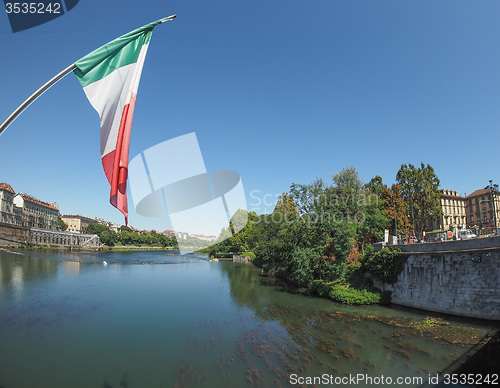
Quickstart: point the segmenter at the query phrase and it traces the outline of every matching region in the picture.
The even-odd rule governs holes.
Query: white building
[[[63,215],[61,217],[68,227],[67,231],[73,232],[86,233],[89,224],[96,223],[93,219],[86,217],[78,215]]]
[[[111,230],[117,233],[119,233],[121,230],[121,225],[116,224],[111,222],[108,222],[107,225],[109,228]]]
[[[58,205],[55,203],[48,203],[40,200],[32,196],[22,193],[15,195],[13,199],[15,216],[17,218],[16,223],[20,222],[22,226],[50,229],[56,230],[58,228],[59,212]]]
[[[0,223],[4,223],[8,224],[15,225],[14,203],[13,200],[15,195],[14,191],[10,185],[6,183],[0,183]]]
[[[206,241],[214,241],[218,238],[216,236],[212,235],[208,236],[202,235],[191,235],[191,237],[201,240]]]
[[[178,231],[174,232],[175,233],[175,237],[178,239],[183,239],[185,240],[190,236],[189,233],[185,232],[176,232]]]
[[[459,229],[467,224],[466,213],[466,198],[459,195],[457,191],[449,190],[440,190],[441,194],[441,205],[443,214],[440,223],[440,229],[443,230]]]

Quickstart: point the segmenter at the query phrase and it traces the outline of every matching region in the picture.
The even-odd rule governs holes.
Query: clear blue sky
[[[83,0],[67,15],[24,32],[12,33],[5,12],[0,17],[0,121],[13,111],[28,95],[63,68],[112,39],[161,17],[177,13],[177,19],[155,28],[140,83],[131,137],[131,157],[164,140],[195,131],[208,169],[227,169],[241,173],[249,207],[271,212],[272,206],[257,206],[255,197],[274,196],[289,190],[290,183],[309,183],[317,176],[327,179],[344,167],[354,166],[365,183],[378,174],[390,185],[402,163],[429,163],[437,172],[442,187],[468,194],[485,186],[490,178],[499,184],[500,106],[500,3],[496,1],[346,1],[342,0],[230,1],[103,1]],[[101,167],[99,148],[99,119],[72,73],[35,102],[0,137],[0,180],[11,184],[16,192],[27,192],[43,200],[58,203],[62,214],[78,214],[123,223],[123,216],[109,204],[109,186]],[[131,211],[128,223],[138,228],[163,230],[168,228],[164,221],[141,217]]]

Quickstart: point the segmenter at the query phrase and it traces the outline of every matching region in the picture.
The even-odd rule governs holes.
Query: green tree
[[[63,220],[59,214],[58,219],[58,229],[64,231],[66,231],[68,227],[68,226]]]
[[[317,178],[310,184],[308,185],[292,183],[290,193],[298,210],[299,216],[306,214],[310,215],[317,213],[318,207],[325,198],[325,192],[328,186],[321,178]]]
[[[368,244],[372,244],[377,241],[381,241],[384,236],[384,231],[387,227],[389,221],[384,210],[380,200],[378,198],[374,198],[368,202],[363,211],[363,222],[360,223],[359,228],[359,234],[362,251],[364,251],[364,247]]]
[[[99,237],[100,237],[101,244],[102,243],[109,246],[114,246],[116,238],[116,233],[113,231],[109,230],[105,230],[101,232]]]
[[[408,205],[408,213],[414,227],[415,232],[418,238],[421,238],[422,232],[425,228],[431,228],[436,220],[442,215],[442,211],[440,203],[439,180],[433,168],[428,164],[421,163],[421,167],[417,168],[411,164],[407,165],[403,164],[397,173],[396,180],[401,188],[402,195]]]
[[[293,246],[291,259],[295,265],[290,269],[300,268],[301,273],[305,273],[303,268],[297,266],[297,261],[305,258],[304,252],[310,252],[315,259],[309,261],[309,267],[314,279],[332,280],[341,279],[345,274],[349,254],[358,243],[366,237],[362,233],[368,233],[368,229],[361,229],[360,225],[365,221],[365,212],[369,204],[366,195],[366,191],[355,169],[351,167],[342,170],[332,176],[333,185],[328,185],[321,179],[317,179],[309,185],[292,184],[291,193],[298,208],[300,217],[299,221],[292,225],[292,236],[298,240]]]
[[[383,239],[384,231],[387,228],[389,221],[386,215],[385,203],[381,200],[384,190],[387,190],[387,186],[379,175],[377,175],[364,186],[366,198],[366,203],[364,211],[364,221],[360,225],[360,234],[362,245],[362,252],[367,244],[371,244],[375,242]]]
[[[87,233],[91,234],[95,234],[99,236],[101,243],[106,245],[113,246],[116,242],[118,238],[117,234],[106,226],[98,223],[93,223],[88,225],[87,229]]]
[[[296,204],[292,195],[288,193],[282,193],[278,199],[274,209],[273,213],[279,213],[288,220],[292,220],[296,218],[299,212]]]
[[[355,216],[358,211],[361,211],[367,200],[366,191],[362,189],[364,186],[358,175],[358,173],[354,167],[348,167],[350,168],[345,168],[332,176],[334,184],[332,191],[339,207],[344,211],[346,217]]]
[[[400,235],[404,237],[408,236],[411,232],[412,228],[411,222],[408,216],[408,206],[403,196],[400,186],[396,184],[393,184],[390,189],[388,188],[383,189],[380,199],[384,209],[388,222],[388,228],[390,231],[391,235]],[[397,227],[397,233],[395,232]]]
[[[255,248],[258,237],[257,227],[259,218],[255,212],[247,212],[246,210],[238,209],[231,219],[229,228],[223,228],[218,238],[219,242],[210,248],[210,254],[212,255],[218,253],[231,253],[240,254],[246,251],[252,250]]]
[[[375,176],[375,177],[370,180],[370,182],[365,185],[366,189],[371,193],[374,194],[379,197],[381,196],[383,190],[387,188],[387,185],[383,183],[382,179],[383,178],[378,175]]]
[[[100,238],[100,234],[104,231],[110,231],[110,229],[105,225],[104,225],[97,223],[92,223],[87,226],[87,233],[90,234],[97,234]]]
[[[129,230],[123,229],[119,232],[119,241],[120,241],[122,245],[129,245],[133,244],[132,235],[132,234]]]
[[[292,225],[285,223],[283,218],[280,213],[273,213],[273,214],[264,215],[260,216],[258,221],[259,235],[258,243],[254,250],[256,256],[255,263],[261,266],[269,275],[278,277],[287,278],[290,272],[289,268],[291,253],[295,246],[296,241],[294,240],[292,230]],[[274,216],[278,214],[279,217]]]

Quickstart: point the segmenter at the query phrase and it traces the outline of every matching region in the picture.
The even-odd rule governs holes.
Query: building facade
[[[93,223],[97,223],[99,221],[78,215],[64,215],[60,217],[68,225],[67,231],[72,232],[86,233],[88,225]]]
[[[66,216],[66,222],[73,231],[58,231],[59,211],[57,203],[48,203],[23,193],[16,194],[12,187],[6,183],[0,183],[0,245],[15,243],[67,247],[84,247],[99,248],[101,244],[98,236],[85,234],[87,226],[97,221],[81,216]]]
[[[14,206],[15,224],[17,225],[30,227],[41,228],[56,230],[58,227],[59,211],[57,203],[48,203],[40,200],[32,196],[22,193],[21,193],[14,196],[13,200]]]
[[[0,183],[0,223],[2,223],[14,225],[15,223],[14,204],[13,200],[15,195],[14,191],[10,185],[6,183]]]
[[[185,232],[177,232],[176,230],[175,235],[176,239],[178,240],[182,240],[182,239],[186,240],[189,236],[190,237],[189,233]]]
[[[494,229],[498,227],[500,218],[500,199],[496,192],[489,187],[475,191],[466,197],[467,203],[467,227],[476,232],[483,231],[489,231],[493,232]]]
[[[30,243],[36,245],[71,247],[83,247],[98,248],[101,246],[99,236],[80,233],[63,231],[57,231],[38,228],[30,228]]]
[[[106,220],[95,217],[93,221],[95,223],[97,223],[108,227],[110,230],[115,232],[118,233],[121,231],[121,227],[123,226],[110,222],[106,221]]]
[[[443,214],[440,221],[440,230],[447,230],[460,229],[465,227],[467,223],[466,202],[467,202],[465,197],[459,195],[457,191],[449,190],[440,190],[441,194],[441,201],[440,199]]]
[[[204,241],[213,241],[217,240],[217,236],[213,235],[205,236],[207,235],[196,234],[198,235],[191,235],[192,238],[195,238]]]
[[[162,233],[165,235],[170,238],[174,238],[176,237],[175,235],[175,231],[173,230],[166,230]]]
[[[121,231],[121,225],[116,224],[111,222],[108,222],[107,225],[110,230],[115,232],[118,233]]]

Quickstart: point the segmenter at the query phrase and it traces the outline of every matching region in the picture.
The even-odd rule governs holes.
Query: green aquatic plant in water
[[[415,333],[425,335],[441,341],[456,344],[470,345],[479,342],[477,329],[468,326],[453,324],[435,317],[427,317],[423,320],[419,321],[411,321],[407,327]]]
[[[319,280],[314,280],[310,287],[310,291],[314,292],[323,297],[327,297],[341,303],[353,305],[365,305],[381,303],[384,300],[381,292],[366,290],[367,289],[360,290],[350,286],[351,285],[343,285],[336,283],[330,283]]]

